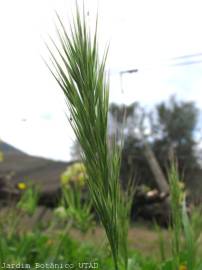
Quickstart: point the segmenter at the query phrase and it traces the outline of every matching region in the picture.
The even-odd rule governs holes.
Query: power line
[[[202,63],[202,53],[197,53],[195,54],[185,55],[171,58],[166,61],[173,61],[186,59],[195,58],[200,58],[201,56],[201,59],[197,60],[189,60],[184,62],[176,63],[169,63],[160,64],[160,67],[174,67],[190,65],[198,64]],[[132,69],[120,71],[119,73],[120,77],[121,90],[123,93],[123,80],[122,76],[125,74],[129,74],[136,73],[142,70],[155,69],[154,65],[153,67],[149,67],[145,68],[144,67],[139,69],[139,68]]]
[[[166,66],[170,67],[181,66],[190,65],[202,63],[202,59],[200,60],[192,61],[188,61],[180,63],[170,64]]]
[[[189,65],[198,64],[202,63],[202,59],[202,53],[197,53],[195,54],[185,55],[171,58],[165,61],[164,63],[160,64],[160,68],[162,66],[171,67],[180,66]],[[152,69],[156,68],[154,67],[155,63],[153,66],[153,67],[146,68],[144,67],[140,69],[137,68],[135,69],[124,70],[119,72],[121,76],[122,75],[127,73],[128,74],[129,74],[137,72],[144,69]],[[191,58],[201,58],[201,59],[197,60],[189,60],[184,62],[176,63],[168,63],[170,62],[183,59],[188,59]]]
[[[202,56],[202,53],[198,53],[194,54],[186,55],[170,58],[172,59],[168,59],[172,61],[173,60],[183,59],[197,57]]]

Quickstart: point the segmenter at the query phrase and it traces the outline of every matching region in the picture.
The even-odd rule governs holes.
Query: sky
[[[78,0],[80,6],[84,1],[89,25],[93,29],[97,12],[99,17],[99,44],[101,53],[108,44],[110,46],[107,65],[107,71],[110,77],[110,101],[129,104],[134,101],[138,101],[147,108],[151,108],[157,103],[168,98],[174,92],[178,99],[195,101],[197,106],[202,110],[202,63],[182,66],[171,66],[182,62],[202,60],[202,56],[171,60],[175,57],[202,53],[202,42],[201,27],[202,23],[201,10],[201,1],[191,0],[150,0],[100,0]],[[44,43],[49,41],[49,35],[56,39],[54,22],[56,21],[55,10],[59,13],[68,27],[75,10],[75,0],[9,0],[0,2],[0,33],[1,37],[0,50],[0,138],[5,141],[32,155],[41,156],[58,160],[70,160],[70,147],[74,139],[73,132],[69,126],[65,115],[66,109],[63,96],[57,84],[44,63],[43,58],[48,59],[48,53]],[[123,75],[121,88],[120,71],[138,68],[137,73]]]

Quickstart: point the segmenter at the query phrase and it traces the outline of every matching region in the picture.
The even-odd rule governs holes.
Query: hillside
[[[41,190],[50,191],[56,190],[59,186],[60,176],[61,174],[71,162],[69,163],[65,162],[55,161],[43,158],[31,156],[4,142],[1,142],[0,146],[0,150],[4,153],[4,161],[0,163],[0,176],[4,178],[10,178],[11,184],[14,185],[19,182],[27,182],[31,181],[38,184]]]

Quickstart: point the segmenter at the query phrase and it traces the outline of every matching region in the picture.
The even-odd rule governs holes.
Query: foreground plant
[[[127,245],[128,217],[131,201],[126,199],[122,193],[119,180],[121,148],[115,144],[109,146],[107,132],[109,98],[109,85],[105,75],[105,65],[107,53],[105,53],[101,62],[99,61],[98,52],[97,27],[92,38],[86,24],[83,12],[83,18],[77,8],[76,17],[71,27],[71,35],[67,33],[61,20],[58,15],[59,26],[57,32],[59,39],[58,45],[52,40],[54,47],[52,50],[48,47],[51,56],[52,66],[50,70],[60,86],[65,96],[70,115],[69,121],[82,148],[82,158],[88,174],[87,182],[93,202],[95,208],[105,229],[110,245],[116,270],[123,269],[127,269],[128,260]],[[52,52],[56,49],[57,53]]]

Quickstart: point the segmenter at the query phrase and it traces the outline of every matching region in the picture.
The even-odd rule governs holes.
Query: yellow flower
[[[49,246],[54,244],[54,241],[52,239],[48,239],[47,244]]]
[[[1,163],[4,159],[4,156],[2,152],[0,152],[0,161]]]
[[[86,172],[86,171],[85,167],[83,163],[78,162],[68,167],[65,172],[61,175],[61,181],[62,185],[69,186],[71,186],[71,184],[80,186],[81,189],[85,184],[85,181],[87,177]]]
[[[27,185],[23,182],[19,182],[17,185],[17,186],[19,190],[23,190],[27,189]]]
[[[182,265],[179,266],[179,270],[188,270],[187,266],[182,264]]]

